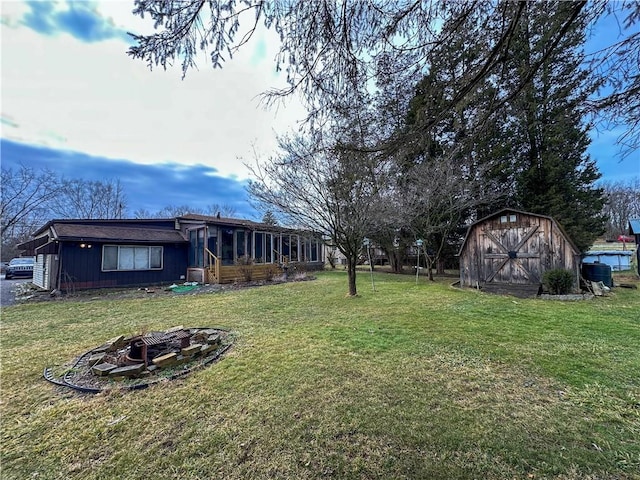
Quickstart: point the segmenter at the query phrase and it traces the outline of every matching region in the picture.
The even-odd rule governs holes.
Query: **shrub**
[[[276,267],[269,265],[265,270],[265,280],[268,282],[272,282],[277,271]]]
[[[571,271],[563,269],[553,269],[545,272],[543,278],[543,283],[549,292],[554,295],[563,295],[571,292],[574,282],[573,274]]]
[[[238,258],[235,264],[239,267],[238,270],[242,277],[245,282],[251,282],[253,275],[253,268],[254,262],[252,258],[247,255]]]

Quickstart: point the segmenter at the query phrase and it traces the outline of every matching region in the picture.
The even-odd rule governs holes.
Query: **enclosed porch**
[[[189,244],[189,257],[186,277],[188,281],[203,283],[228,283],[267,280],[294,269],[320,269],[324,264],[322,242],[320,238],[311,234],[283,229],[273,230],[254,228],[244,225],[224,225],[208,223],[203,225],[193,226],[187,229]]]

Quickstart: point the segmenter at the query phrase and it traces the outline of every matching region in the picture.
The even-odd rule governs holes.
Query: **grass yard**
[[[376,293],[366,272],[358,276],[359,298],[346,298],[346,274],[337,271],[319,273],[317,280],[218,293],[154,298],[33,303],[3,308],[1,331],[1,478],[6,479],[322,479],[640,479],[640,290],[616,288],[610,297],[578,302],[525,300],[454,289],[446,282],[416,282],[413,277],[376,273]],[[173,327],[223,326],[237,333],[237,342],[221,362],[184,378],[134,392],[113,391],[92,396],[63,391],[41,379],[44,366],[62,365],[77,355],[117,335]]]

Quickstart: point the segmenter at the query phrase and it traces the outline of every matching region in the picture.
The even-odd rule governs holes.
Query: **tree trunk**
[[[388,248],[382,248],[386,254],[389,261],[389,268],[390,266],[393,273],[402,273],[402,255],[400,252],[400,250],[392,246]]]
[[[356,267],[357,259],[349,257],[347,260],[348,279],[349,291],[349,296],[357,296],[356,283]]]
[[[387,251],[387,255],[391,269],[392,273],[402,273],[403,270],[402,257],[401,253],[397,249],[393,248]]]
[[[428,278],[430,281],[434,281],[433,270],[433,266],[434,260],[427,254],[426,253],[425,258],[426,262],[425,263],[428,273]]]

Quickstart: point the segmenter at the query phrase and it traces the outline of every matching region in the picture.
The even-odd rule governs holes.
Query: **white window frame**
[[[103,272],[137,271],[156,271],[163,270],[163,265],[164,255],[163,246],[128,245],[103,245],[101,263],[101,268]],[[135,268],[135,250],[134,251],[134,268],[121,268],[121,249],[126,249],[124,248],[133,249],[147,249],[147,268]],[[117,248],[117,254],[116,267],[115,269],[109,268],[105,268],[105,248]],[[151,262],[152,258],[151,253],[152,249],[160,249],[160,267],[152,267]]]

